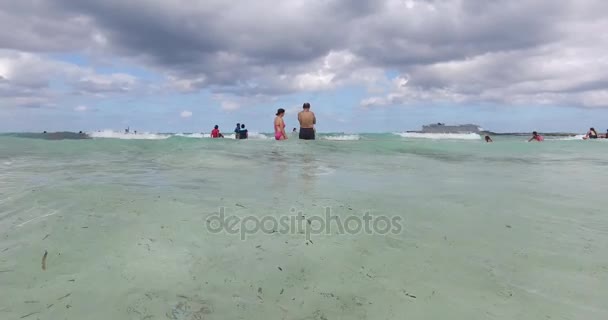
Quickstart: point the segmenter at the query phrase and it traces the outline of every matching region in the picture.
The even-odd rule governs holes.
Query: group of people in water
[[[532,136],[528,141],[528,142],[535,141],[540,142],[544,141],[544,137],[541,135],[536,131],[535,130],[532,134]],[[494,142],[490,136],[486,135],[485,137],[485,141],[488,143]]]
[[[316,119],[316,115],[309,109],[311,108],[310,103],[303,103],[303,110],[298,113],[298,121],[300,125],[299,139],[304,140],[315,140],[316,130],[315,131]],[[275,114],[274,125],[274,136],[276,140],[287,140],[288,136],[286,132],[286,125],[284,121],[284,117],[286,112],[284,108],[279,108]],[[249,134],[244,123],[237,123],[235,129],[234,128],[235,139],[249,139]],[[608,139],[608,129],[605,135],[599,135],[596,130],[592,127],[583,138],[585,140],[603,138]],[[218,125],[215,125],[213,130],[211,132],[211,138],[224,138],[224,135],[220,131]],[[536,131],[534,131],[531,138],[527,141],[530,142],[534,141],[539,142],[544,141],[544,137]],[[488,134],[484,138],[487,143],[493,142],[493,140]],[[125,128],[125,134],[130,133],[130,128]],[[297,129],[293,127],[292,134],[298,133]],[[137,130],[133,132],[137,135]]]
[[[235,135],[235,139],[248,139],[249,135],[247,130],[245,124],[237,123],[235,128],[234,131]],[[215,125],[213,130],[211,132],[211,138],[224,138],[224,135],[220,132],[219,127],[218,125]]]
[[[532,137],[527,141],[530,142],[535,141],[540,142],[544,141],[544,137],[541,135],[536,131],[535,131],[532,133]],[[488,144],[489,143],[493,142],[492,138],[488,135],[485,136],[485,140]]]
[[[536,131],[535,130],[532,134],[532,136],[528,141],[528,142],[535,141],[540,142],[544,141],[544,137],[541,135]],[[484,138],[487,143],[491,143],[493,142],[492,138],[488,135],[486,135],[485,138]]]
[[[585,140],[590,139],[594,139],[603,138],[608,139],[608,129],[606,133],[606,134],[602,136],[598,134],[596,130],[592,127],[583,138]],[[544,141],[544,137],[541,135],[536,131],[532,132],[532,136],[528,141],[528,142],[537,141],[535,142],[540,142]],[[492,138],[490,136],[486,135],[485,137],[485,141],[489,143],[493,142]]]
[[[315,133],[316,117],[314,112],[310,111],[310,103],[304,103],[302,111],[298,113],[298,120],[300,124],[299,139],[306,140],[315,140]],[[286,132],[286,125],[284,121],[284,117],[286,112],[284,108],[279,108],[276,113],[276,116],[274,120],[274,135],[276,140],[287,140],[288,136]],[[248,131],[245,127],[245,124],[237,123],[234,131],[235,135],[235,139],[248,139]],[[223,134],[219,131],[219,126],[216,124],[211,132],[211,138],[224,138]],[[297,133],[298,131],[295,127],[291,133]]]
[[[299,139],[306,140],[315,140],[315,133],[316,117],[314,112],[310,111],[310,103],[304,103],[302,111],[298,113],[298,120],[300,124]],[[276,116],[274,122],[275,140],[284,140],[288,139],[288,137],[285,130],[286,126],[284,120],[285,111],[282,107],[277,110]],[[297,132],[295,127],[292,132]]]

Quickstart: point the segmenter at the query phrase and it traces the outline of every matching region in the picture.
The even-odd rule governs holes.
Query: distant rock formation
[[[73,140],[88,139],[92,139],[89,135],[83,132],[82,131],[78,133],[72,132],[48,132],[44,131],[43,133],[19,133],[11,134],[12,136],[24,138],[42,139],[47,140]]]

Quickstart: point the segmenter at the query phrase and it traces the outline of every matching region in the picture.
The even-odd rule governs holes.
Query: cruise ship
[[[425,133],[442,133],[446,134],[447,133],[458,134],[475,133],[479,133],[484,130],[479,126],[474,124],[454,125],[447,125],[443,123],[437,123],[435,124],[423,125],[421,131],[412,131],[410,132]]]

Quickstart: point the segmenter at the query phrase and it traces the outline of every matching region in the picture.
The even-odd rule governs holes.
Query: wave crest
[[[562,137],[554,139],[549,138],[549,140],[562,140],[566,141],[575,140],[585,140],[583,139],[587,136],[585,135],[578,135],[574,136]]]
[[[104,130],[102,131],[92,132],[87,135],[93,138],[110,138],[114,139],[137,140],[162,140],[166,139],[170,137],[170,135],[150,133],[146,132],[142,133],[123,133],[110,130]]]
[[[355,134],[356,135],[347,135],[327,136],[322,136],[321,138],[326,140],[339,141],[353,141],[360,140],[360,136]]]
[[[198,133],[180,133],[173,135],[177,137],[192,138],[210,138],[211,136],[210,134]]]

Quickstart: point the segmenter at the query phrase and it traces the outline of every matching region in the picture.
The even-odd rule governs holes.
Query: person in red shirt
[[[213,130],[211,132],[211,137],[214,138],[223,138],[223,136],[220,132],[219,130],[219,126],[217,125],[215,125]]]

